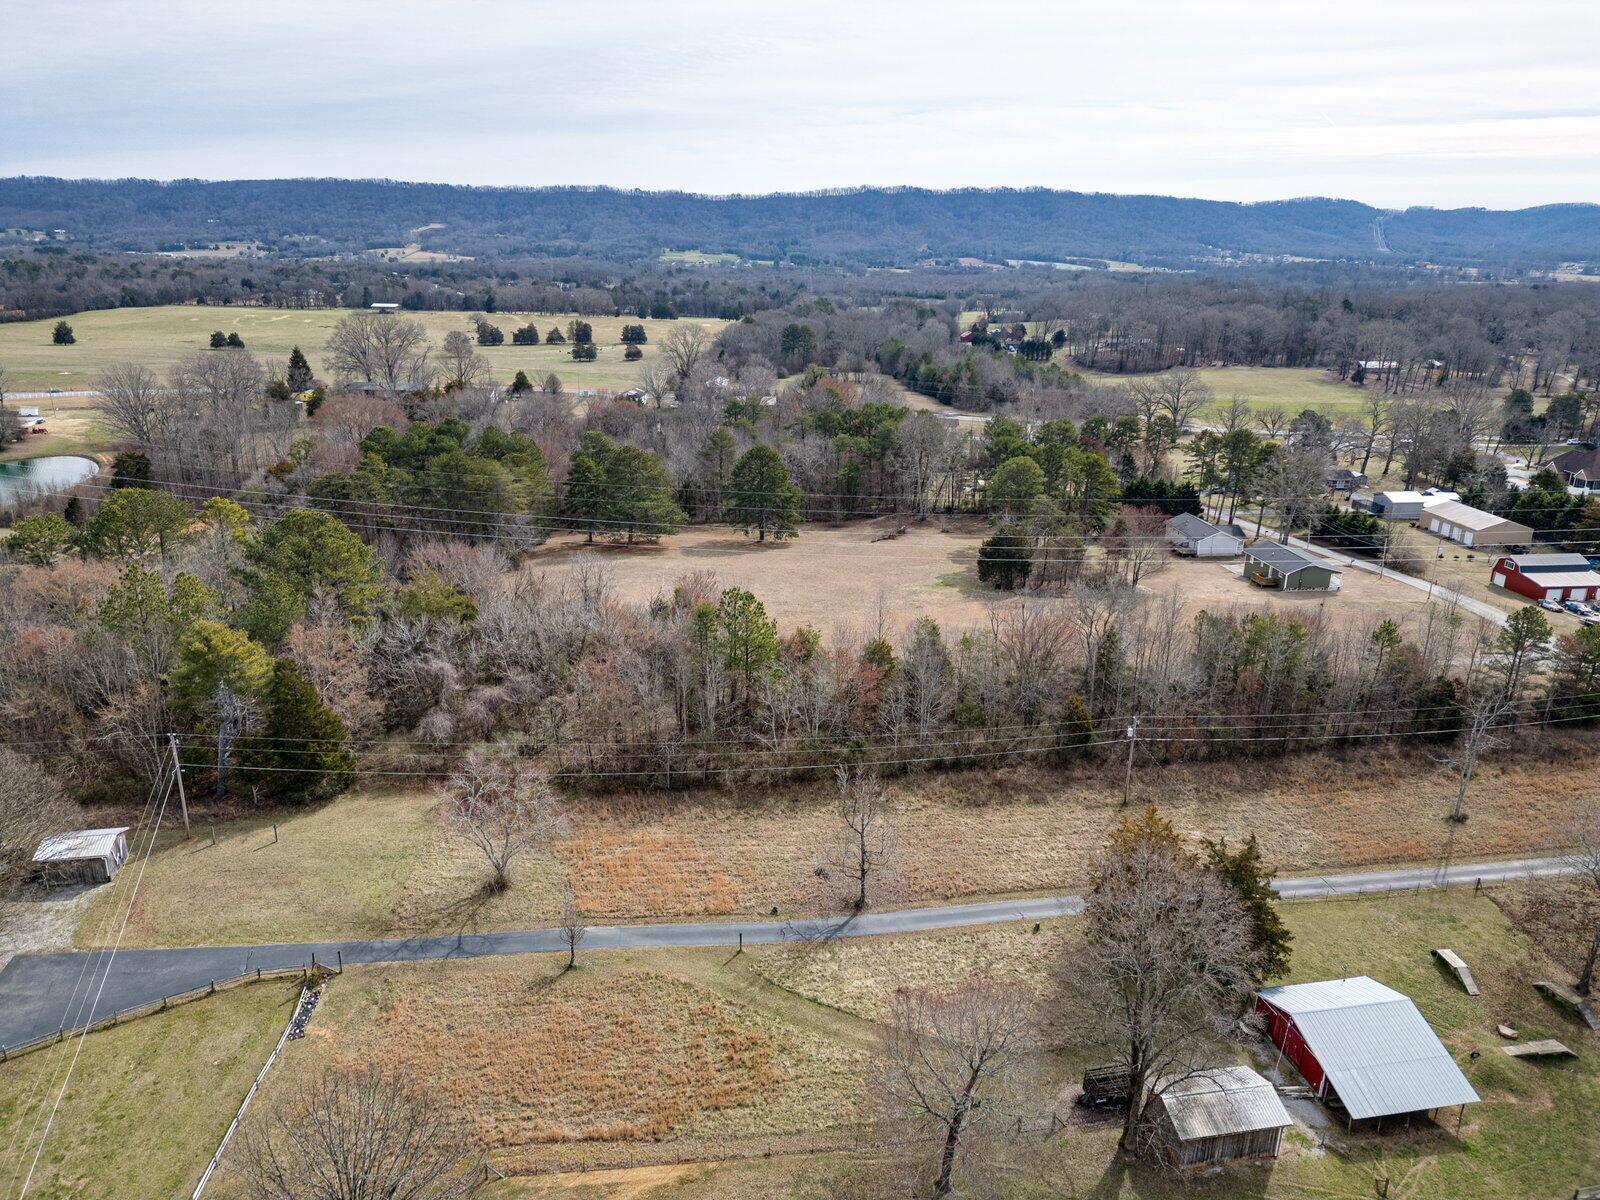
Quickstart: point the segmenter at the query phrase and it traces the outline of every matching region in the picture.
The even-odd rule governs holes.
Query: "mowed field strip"
[[[319,377],[333,377],[323,350],[332,327],[352,310],[180,305],[89,311],[66,317],[78,340],[73,345],[55,346],[51,339],[55,318],[0,324],[0,358],[8,391],[78,390],[92,387],[101,370],[115,362],[136,362],[162,374],[185,357],[207,350],[212,331],[238,332],[250,351],[262,358],[285,358],[296,344],[306,353]],[[569,390],[623,390],[635,384],[640,366],[656,355],[658,341],[679,324],[698,323],[717,333],[727,322],[711,319],[652,320],[633,317],[578,316],[571,313],[472,313],[456,312],[402,312],[399,317],[422,322],[436,347],[451,330],[474,334],[474,316],[498,325],[506,335],[505,345],[477,348],[490,362],[496,382],[509,383],[520,368],[536,383],[554,371]],[[595,362],[577,362],[570,357],[570,344],[546,345],[544,339],[553,326],[564,330],[574,317],[590,322],[600,355]],[[627,362],[619,338],[623,324],[644,324],[648,339],[639,362]],[[541,340],[538,346],[512,346],[512,330],[530,322],[538,328]]]

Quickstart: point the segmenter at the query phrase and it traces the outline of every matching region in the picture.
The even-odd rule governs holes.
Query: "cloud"
[[[1334,192],[1381,204],[1533,204],[1600,194],[1593,9],[1586,3],[1549,0],[1517,10],[1477,0],[1268,5],[1252,0],[1130,0],[1115,8],[1073,0],[986,8],[941,0],[775,6],[724,0],[624,1],[585,7],[534,0],[316,0],[256,4],[166,0],[158,6],[71,0],[17,8],[8,18],[8,71],[0,83],[0,173],[230,177],[341,175],[502,184],[592,183],[742,192],[872,183],[938,186],[1033,185],[1254,199]]]

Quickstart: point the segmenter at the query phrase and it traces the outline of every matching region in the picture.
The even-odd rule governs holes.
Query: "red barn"
[[[1600,576],[1584,555],[1575,553],[1546,553],[1536,554],[1502,555],[1495,560],[1491,573],[1491,583],[1534,600],[1548,599],[1557,602],[1565,600],[1590,601],[1600,596]]]
[[[1271,1039],[1320,1099],[1339,1102],[1353,1121],[1422,1112],[1478,1102],[1475,1090],[1409,998],[1366,976],[1261,989],[1257,994],[1256,1012],[1264,1021]]]

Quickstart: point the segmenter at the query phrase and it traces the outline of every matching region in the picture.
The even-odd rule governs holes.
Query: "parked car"
[[[1537,602],[1538,607],[1547,611],[1560,613],[1559,612],[1563,611],[1561,604],[1553,600],[1547,599],[1542,599]]]
[[[1581,602],[1573,600],[1567,600],[1562,603],[1562,607],[1568,612],[1578,616],[1590,615],[1591,611],[1587,605]]]
[[[1585,617],[1580,617],[1580,625],[1585,628],[1592,627],[1600,624],[1600,617],[1590,616]]]

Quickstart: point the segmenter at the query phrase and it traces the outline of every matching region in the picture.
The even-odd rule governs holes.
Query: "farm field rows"
[[[75,345],[55,346],[50,339],[55,319],[0,324],[0,364],[6,368],[6,386],[10,391],[91,389],[101,370],[114,363],[132,361],[163,373],[187,356],[207,350],[211,331],[238,332],[249,350],[263,358],[286,358],[292,347],[299,344],[319,376],[333,375],[322,353],[331,329],[349,310],[177,305],[82,312],[67,318],[77,338]],[[564,329],[575,314],[475,314],[459,312],[406,312],[400,316],[422,322],[435,346],[451,331],[475,332],[471,317],[480,316],[501,327],[507,338],[503,346],[477,348],[491,363],[495,381],[508,384],[519,368],[537,382],[554,371],[568,390],[622,390],[636,383],[639,367],[656,353],[655,345],[678,321],[582,316],[592,325],[600,356],[594,362],[574,362],[568,345],[548,346],[543,340],[552,327]],[[648,339],[641,362],[625,362],[619,338],[622,324],[644,324]],[[536,346],[511,346],[512,330],[530,321],[538,327],[542,343]],[[726,322],[686,318],[715,332]]]

